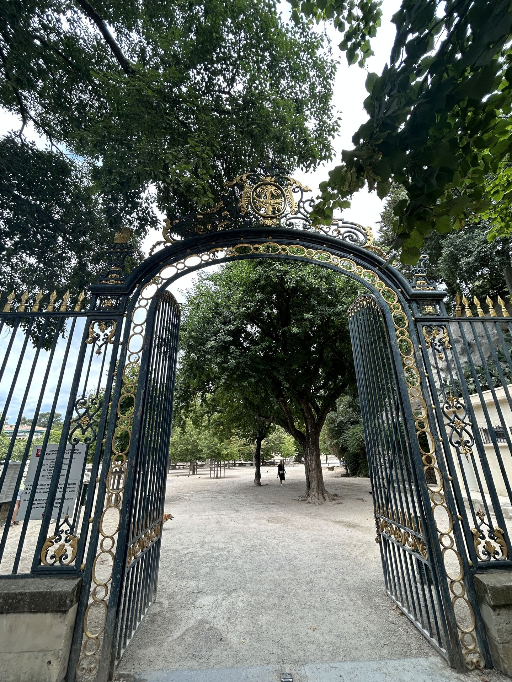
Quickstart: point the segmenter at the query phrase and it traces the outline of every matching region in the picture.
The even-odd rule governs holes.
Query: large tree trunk
[[[326,501],[330,501],[336,498],[336,495],[329,493],[326,489],[324,483],[321,463],[320,442],[319,444],[321,426],[306,423],[306,435],[304,447],[305,472],[306,476],[306,494],[303,499],[309,503],[314,504],[321,504]]]
[[[285,419],[281,425],[293,436],[303,451],[306,480],[306,494],[301,499],[313,504],[318,504],[335,499],[337,496],[328,492],[325,488],[323,480],[323,474],[321,466],[320,441],[320,433],[330,406],[335,404],[334,401],[337,396],[333,396],[332,403],[328,403],[322,411],[317,409],[316,414],[306,398],[298,401],[302,409],[305,427],[305,434],[295,426],[292,414],[284,398],[279,398],[279,403],[282,409]]]
[[[261,487],[261,448],[263,437],[259,435],[256,440],[256,448],[254,457],[255,467],[255,473],[254,484]]]

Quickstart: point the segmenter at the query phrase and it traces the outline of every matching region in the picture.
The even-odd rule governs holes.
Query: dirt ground
[[[161,670],[217,668],[274,664],[286,668],[312,663],[435,657],[439,656],[405,617],[399,613],[385,593],[378,546],[375,542],[372,498],[368,479],[340,478],[340,469],[324,472],[328,489],[340,495],[338,501],[316,507],[296,500],[304,491],[304,467],[298,465],[287,467],[287,482],[280,487],[275,468],[263,468],[262,488],[253,486],[253,467],[228,469],[224,479],[210,479],[208,470],[200,470],[197,477],[174,471],[168,478],[166,508],[175,518],[164,526],[157,599],[125,652],[118,671],[135,675]],[[469,674],[464,679],[495,681],[509,679],[488,671]]]

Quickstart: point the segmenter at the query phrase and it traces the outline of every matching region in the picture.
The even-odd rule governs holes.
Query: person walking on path
[[[278,477],[280,480],[280,485],[282,485],[284,480],[285,480],[285,464],[283,459],[281,459],[278,465]]]

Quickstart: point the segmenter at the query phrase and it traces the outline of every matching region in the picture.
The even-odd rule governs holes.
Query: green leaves
[[[353,64],[358,63],[362,68],[368,58],[373,55],[370,39],[374,37],[380,24],[382,13],[380,9],[381,0],[361,0],[357,3],[352,0],[311,0],[304,2],[297,0],[288,0],[292,7],[292,17],[299,22],[299,12],[309,18],[313,18],[318,22],[332,20],[335,27],[344,37],[339,46],[341,50],[345,51],[348,63]]]
[[[1,291],[28,291],[31,295],[42,289],[47,294],[55,289],[62,295],[68,288],[73,298],[95,281],[104,264],[102,260],[105,247],[113,241],[113,229],[106,223],[90,170],[85,164],[51,151],[42,150],[13,136],[5,136],[0,142],[0,287]],[[136,222],[146,208],[144,197],[138,197],[133,203],[132,221]],[[130,227],[128,219],[125,226]]]
[[[322,421],[341,387],[354,381],[346,310],[359,291],[354,283],[327,269],[296,263],[251,260],[231,264],[219,272],[205,277],[187,299],[180,342],[181,356],[176,395],[182,411],[207,395],[213,396],[216,403],[242,405],[246,415],[259,415],[281,425],[295,436],[294,429],[303,432],[306,407],[314,412],[314,419]],[[240,410],[234,409],[233,419],[241,420]]]
[[[343,163],[330,174],[329,182],[314,213],[316,220],[329,220],[329,207],[337,207],[365,185],[383,198],[395,182],[404,188],[406,203],[398,209],[396,232],[403,248],[402,261],[409,263],[418,257],[423,239],[433,230],[445,235],[473,212],[499,221],[489,232],[491,237],[510,233],[511,215],[504,198],[511,188],[503,170],[509,161],[512,102],[512,62],[508,44],[512,27],[512,7],[508,0],[471,0],[461,3],[448,3],[442,15],[437,13],[438,3],[434,0],[405,0],[393,19],[397,29],[390,62],[379,76],[370,73],[366,79],[367,98],[363,104],[369,117],[353,136],[354,149],[342,153]],[[341,46],[352,63],[364,42],[352,23],[359,17],[370,24],[374,18],[373,9],[363,0],[354,0]]]
[[[374,86],[377,80],[378,80],[378,76],[376,73],[370,72],[367,77],[365,83],[365,87],[367,91],[371,94]]]
[[[20,123],[33,121],[37,132],[71,154],[88,162],[109,230],[115,230],[120,224],[137,223],[139,236],[155,223],[155,204],[167,215],[183,214],[215,203],[226,181],[272,157],[276,164],[311,169],[332,156],[331,140],[339,125],[331,103],[334,63],[328,56],[323,38],[297,14],[297,27],[281,21],[274,0],[209,0],[202,2],[133,3],[120,0],[92,4],[114,38],[107,43],[95,22],[80,9],[81,4],[58,0],[13,0],[2,4],[2,29],[0,37],[0,105],[19,115]],[[305,2],[304,9],[310,11],[314,4]],[[152,203],[144,200],[151,193]]]

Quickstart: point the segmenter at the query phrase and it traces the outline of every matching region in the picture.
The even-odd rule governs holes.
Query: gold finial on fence
[[[53,312],[54,310],[54,304],[56,297],[57,299],[57,294],[54,290],[50,296],[49,304],[46,310],[46,312]]]
[[[496,311],[495,311],[493,302],[489,296],[487,296],[486,299],[486,304],[488,305],[489,309],[489,313],[491,317],[495,317],[497,316]]]
[[[83,290],[78,297],[77,302],[75,306],[74,311],[78,311],[77,312],[81,310],[81,303],[85,296],[85,292]]]
[[[473,300],[475,304],[477,307],[477,313],[479,317],[483,317],[486,315],[485,314],[481,306],[479,299],[475,296],[474,296]]]
[[[469,303],[465,295],[462,297],[462,301],[464,305],[464,310],[466,317],[471,317],[473,316],[471,310],[469,306]]]
[[[25,291],[22,296],[21,299],[20,305],[17,312],[25,312],[26,300],[27,302],[28,296],[28,291]]]
[[[60,312],[64,312],[67,310],[67,306],[68,300],[70,296],[69,290],[64,294],[63,298],[62,303],[59,309]]]
[[[43,293],[42,292],[38,292],[33,305],[31,312],[38,312],[39,310],[40,302],[43,297]]]
[[[502,316],[505,317],[510,317],[510,316],[507,310],[505,303],[502,298],[498,296],[498,302],[501,307],[502,311]]]
[[[459,293],[456,293],[455,298],[456,305],[455,312],[455,317],[461,317],[462,311],[460,303],[461,303],[461,298]]]
[[[7,301],[3,309],[3,312],[9,312],[13,301],[15,297],[15,293],[14,290],[7,296]]]

